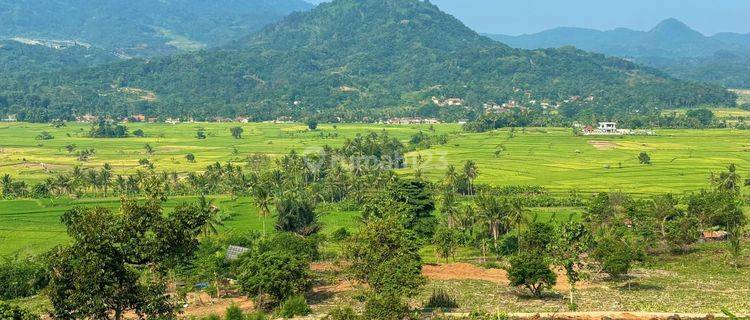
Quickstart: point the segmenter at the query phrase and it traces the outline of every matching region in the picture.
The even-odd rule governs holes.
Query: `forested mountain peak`
[[[702,38],[705,36],[699,32],[694,30],[680,20],[673,18],[669,18],[662,21],[649,31],[649,33],[656,34],[661,34],[667,36],[692,37],[695,38]]]
[[[351,45],[353,41],[365,41],[376,42],[393,41],[397,42],[410,41],[420,41],[420,44],[430,47],[445,47],[486,41],[454,17],[441,11],[438,7],[420,0],[336,0],[332,2],[320,4],[315,10],[293,14],[279,23],[269,27],[262,32],[246,39],[252,45],[261,42],[277,47],[287,46],[292,47],[324,41],[330,44]]]

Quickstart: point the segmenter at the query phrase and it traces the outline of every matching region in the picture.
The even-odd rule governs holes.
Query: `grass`
[[[723,129],[711,130],[658,130],[655,136],[600,137],[575,137],[570,129],[535,128],[517,131],[511,139],[508,129],[485,133],[464,133],[457,124],[434,125],[435,134],[448,134],[449,144],[409,154],[406,161],[411,167],[400,172],[410,173],[419,153],[426,161],[422,169],[429,178],[439,180],[449,164],[461,167],[466,160],[476,160],[480,171],[478,182],[493,185],[540,185],[557,192],[576,190],[587,193],[614,190],[640,194],[693,191],[705,187],[710,172],[722,170],[732,161],[745,176],[750,168],[750,142],[747,131]],[[162,124],[131,124],[130,130],[142,129],[148,137],[120,139],[93,139],[84,137],[89,125],[75,123],[59,129],[40,124],[2,123],[0,127],[0,135],[5,138],[0,144],[0,174],[9,173],[15,178],[33,182],[43,181],[52,172],[68,171],[75,166],[100,167],[105,163],[112,165],[116,173],[128,174],[138,169],[138,159],[148,158],[158,169],[182,173],[201,170],[215,162],[242,162],[250,153],[262,153],[276,156],[295,150],[302,153],[314,151],[325,145],[340,146],[346,138],[352,138],[357,134],[383,130],[406,142],[410,136],[420,131],[428,132],[428,125],[398,126],[356,124],[337,125],[322,125],[318,131],[310,131],[301,124],[243,124],[244,132],[243,139],[232,139],[228,129],[239,124],[201,123],[172,125]],[[76,156],[67,152],[64,146],[75,144],[80,149],[96,149],[96,156],[86,163],[77,161]],[[636,156],[642,151],[649,152],[653,165],[640,165]],[[34,138],[42,131],[49,131],[56,139],[39,142]],[[205,128],[208,138],[200,141],[194,137],[198,128]],[[148,143],[157,151],[149,156],[143,147]],[[188,162],[185,157],[189,152],[197,156],[194,163]]]
[[[50,200],[10,200],[0,201],[0,257],[19,255],[23,256],[43,253],[57,245],[66,243],[68,239],[64,227],[60,222],[60,216],[67,210],[75,206],[99,206],[116,210],[120,204],[120,200],[115,198],[109,199],[96,199],[70,200],[66,199]],[[272,216],[264,218],[260,217],[257,209],[248,198],[232,199],[228,197],[218,197],[213,201],[220,208],[225,220],[220,232],[234,232],[243,233],[253,231],[262,231],[265,219],[265,227],[268,232],[273,232],[276,218]],[[359,213],[324,209],[319,211],[324,234],[329,234],[341,227],[346,228],[351,231],[355,231],[358,223]],[[165,210],[169,211],[181,202],[187,202],[197,200],[192,197],[177,197],[170,200],[164,204]]]
[[[277,156],[293,150],[300,152],[314,152],[326,145],[340,146],[346,138],[352,138],[361,133],[385,130],[399,139],[406,140],[412,135],[420,131],[427,131],[429,127],[424,125],[404,126],[357,125],[341,125],[334,129],[332,125],[321,125],[319,131],[309,131],[304,124],[277,124],[261,123],[253,124],[199,123],[171,125],[165,124],[128,124],[130,132],[141,129],[147,134],[145,138],[107,139],[93,139],[85,136],[91,126],[87,124],[71,124],[62,128],[54,128],[44,124],[12,123],[0,123],[0,174],[8,173],[17,178],[29,181],[42,181],[52,172],[68,171],[78,164],[84,167],[100,167],[105,163],[111,164],[116,172],[128,174],[138,169],[138,160],[148,158],[160,170],[184,172],[200,171],[213,162],[239,162],[252,153],[262,153]],[[75,145],[78,150],[95,148],[96,154],[90,161],[84,163],[77,161],[76,152],[68,153],[64,148],[68,145]],[[435,127],[439,133],[459,132],[461,128],[456,125],[443,125]],[[244,128],[243,139],[232,139],[229,129],[238,125]],[[43,131],[51,133],[56,139],[43,141],[34,139]],[[208,137],[204,140],[195,139],[199,128],[204,128]],[[147,143],[155,148],[154,155],[148,155],[144,148]],[[184,158],[190,152],[197,157],[193,164]]]
[[[585,193],[617,190],[630,193],[644,195],[659,193],[681,193],[706,187],[710,172],[723,171],[728,163],[735,163],[744,176],[750,168],[750,143],[747,131],[719,130],[658,130],[656,136],[631,136],[613,137],[573,136],[570,129],[518,129],[512,138],[507,130],[479,134],[463,133],[452,136],[448,144],[420,152],[427,161],[425,172],[431,179],[441,179],[448,164],[461,168],[463,162],[470,159],[477,163],[480,173],[477,182],[493,185],[538,185],[560,193],[576,190]],[[647,152],[652,160],[652,165],[641,165],[636,157],[643,151]],[[496,156],[495,150],[504,150]],[[599,144],[598,148],[593,144],[594,140]]]

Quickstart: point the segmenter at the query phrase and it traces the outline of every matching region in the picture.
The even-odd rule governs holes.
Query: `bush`
[[[641,152],[638,157],[640,164],[651,164],[651,159],[647,152]]]
[[[145,135],[144,131],[141,129],[135,129],[137,130],[133,131],[133,135],[137,137],[144,137]]]
[[[432,294],[427,302],[424,307],[427,309],[440,309],[444,310],[451,309],[455,309],[459,307],[459,306],[455,299],[449,295],[446,291],[441,289],[436,289]]]
[[[245,320],[267,320],[268,318],[268,316],[264,313],[260,312],[256,312],[254,313],[248,314],[245,318]]]
[[[303,237],[291,232],[282,232],[274,235],[269,238],[265,238],[260,241],[258,245],[260,252],[275,251],[283,251],[295,255],[300,258],[303,258],[309,261],[315,261],[320,257],[319,246],[321,241],[317,235],[308,237]]]
[[[232,305],[226,309],[225,318],[225,320],[244,320],[245,316],[243,312],[238,306],[234,305]]]
[[[697,217],[687,214],[682,214],[674,219],[667,222],[665,228],[666,239],[667,241],[673,249],[678,250],[687,251],[691,245],[700,239],[700,232],[698,228],[700,222]]]
[[[339,242],[345,240],[350,237],[351,234],[349,232],[346,228],[342,227],[340,227],[340,228],[334,231],[331,236],[331,239],[337,242]]]
[[[543,254],[539,252],[523,252],[513,256],[510,260],[510,266],[507,271],[511,286],[521,286],[526,288],[536,297],[540,297],[543,292],[546,288],[550,287],[556,283],[556,275],[550,268],[547,260]]]
[[[21,308],[16,306],[11,306],[11,305],[0,302],[0,319],[5,320],[36,320],[40,319],[40,317],[27,310]]]
[[[309,315],[312,311],[307,302],[304,296],[298,295],[299,296],[294,296],[285,301],[279,308],[278,315],[284,318],[292,318],[296,316],[304,316]]]
[[[19,260],[21,259],[7,259],[5,260],[0,260],[0,300],[8,300],[22,298],[34,295],[46,286],[49,280],[43,264],[37,260],[29,259]]]
[[[371,294],[368,298],[365,304],[363,318],[369,320],[400,320],[410,318],[411,312],[407,303],[403,301],[400,297],[390,294],[379,295],[377,294]]]
[[[299,257],[295,254],[283,251],[270,251],[254,255],[242,257],[240,263],[238,281],[244,293],[254,295],[261,292],[267,295],[275,302],[283,301],[292,296],[306,291],[310,287],[309,262],[305,259]]]
[[[346,306],[344,307],[340,307],[332,309],[329,313],[323,320],[356,320],[360,318],[350,306]]]
[[[517,234],[506,234],[500,238],[499,243],[497,249],[497,253],[503,256],[509,256],[515,254],[519,251],[519,242]]]
[[[53,137],[49,132],[43,131],[36,137],[36,140],[50,140],[54,139],[54,135]]]
[[[548,252],[548,247],[554,238],[555,230],[552,225],[538,222],[532,222],[524,232],[522,232],[521,241],[522,249],[524,250],[538,252]]]
[[[629,272],[632,262],[637,259],[637,254],[631,246],[623,240],[612,237],[606,237],[599,240],[596,245],[593,255],[595,260],[599,263],[603,271],[608,274],[613,278],[616,278]]]

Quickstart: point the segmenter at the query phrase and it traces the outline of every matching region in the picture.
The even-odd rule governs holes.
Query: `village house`
[[[617,128],[617,123],[613,122],[600,122],[596,128],[590,125],[585,126],[582,131],[584,135],[654,135],[655,133],[651,130],[642,130],[620,129]]]
[[[241,123],[249,123],[249,118],[240,116],[236,118],[235,121]]]
[[[15,114],[10,114],[1,120],[3,122],[16,122],[17,120],[17,115]]]
[[[442,107],[445,106],[462,106],[466,103],[463,99],[459,98],[449,98],[444,100],[440,100],[439,98],[433,96],[431,99],[433,103],[437,105]]]
[[[175,125],[180,123],[180,119],[178,118],[167,118],[164,123],[171,124]]]
[[[98,121],[99,117],[89,114],[84,114],[86,115],[76,117],[76,121],[80,123],[93,123],[97,121]]]

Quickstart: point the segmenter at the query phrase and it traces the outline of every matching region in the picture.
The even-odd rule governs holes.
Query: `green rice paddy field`
[[[252,153],[263,153],[275,156],[294,150],[304,153],[317,150],[324,145],[338,146],[360,133],[384,130],[406,142],[411,135],[420,132],[449,135],[448,143],[411,153],[407,157],[407,163],[413,163],[417,154],[423,155],[425,174],[432,179],[439,180],[450,163],[459,167],[468,159],[476,161],[480,171],[478,182],[493,185],[538,185],[561,194],[575,190],[582,193],[617,190],[644,196],[665,192],[684,193],[706,187],[710,172],[722,170],[728,163],[735,163],[744,177],[750,175],[750,132],[734,130],[659,130],[655,136],[601,137],[575,137],[570,129],[533,128],[511,132],[507,130],[484,133],[464,133],[458,125],[435,125],[432,132],[428,125],[396,126],[353,124],[323,125],[316,131],[310,131],[302,124],[243,124],[244,132],[242,139],[232,139],[229,130],[234,124],[207,123],[170,125],[162,124],[131,124],[129,130],[143,129],[147,136],[143,138],[109,139],[92,139],[85,136],[90,126],[83,124],[71,124],[60,129],[41,124],[0,123],[0,173],[32,183],[42,181],[51,173],[69,170],[75,166],[97,167],[110,163],[116,172],[126,174],[136,170],[139,159],[147,158],[156,165],[157,170],[184,172],[199,171],[213,162],[239,162]],[[116,208],[120,199],[0,200],[0,256],[38,253],[65,241],[66,237],[58,216],[74,205],[97,205]],[[262,222],[247,198],[233,199],[219,196],[216,200],[228,219],[225,230],[245,231],[261,229]],[[339,227],[355,228],[358,214],[331,209],[322,216],[328,233]],[[64,148],[72,143],[79,149],[96,149],[96,154],[89,162],[80,162]],[[534,209],[545,217],[565,217],[581,212],[578,208]],[[653,165],[640,165],[636,156],[642,151],[649,152]],[[204,141],[194,138],[198,128],[204,128],[209,136]],[[42,131],[49,132],[56,138],[42,141],[34,139]],[[156,152],[149,156],[144,149],[145,143],[153,146]],[[165,205],[169,207],[190,198],[176,198]],[[196,155],[195,164],[185,160],[187,152]],[[265,223],[268,229],[273,225],[272,217]],[[400,172],[408,175],[412,166]]]

